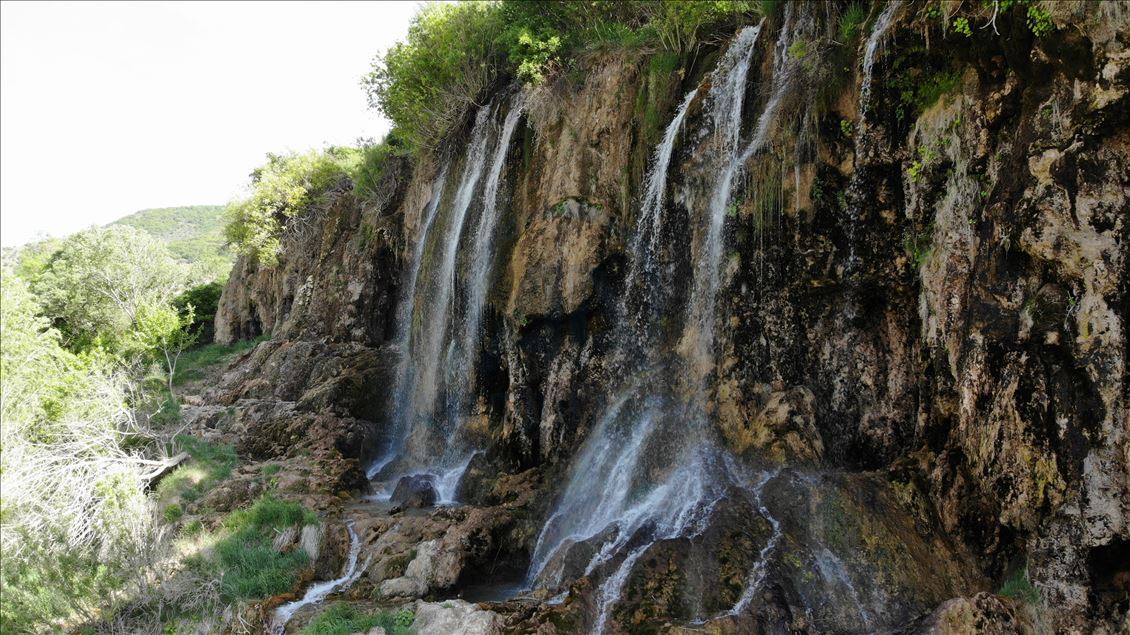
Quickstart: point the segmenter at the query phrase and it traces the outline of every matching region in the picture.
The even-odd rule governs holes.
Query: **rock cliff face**
[[[1059,3],[1050,16],[1059,29],[1037,38],[1019,20],[999,20],[1000,36],[944,35],[919,6],[895,7],[856,50],[820,44],[836,23],[814,7],[799,5],[761,23],[739,92],[738,139],[758,151],[740,157],[724,208],[703,402],[718,449],[738,470],[758,470],[757,488],[731,484],[702,532],[626,538],[621,551],[585,570],[603,539],[586,534],[554,556],[555,580],[539,576],[533,590],[568,593],[565,601],[496,606],[509,628],[666,630],[705,621],[718,631],[792,629],[840,632],[900,629],[943,632],[1115,631],[1126,627],[1130,584],[1130,345],[1127,336],[1130,218],[1130,12],[1124,5]],[[471,120],[428,163],[391,165],[379,200],[357,201],[345,183],[330,205],[311,211],[288,231],[277,267],[238,261],[216,319],[217,340],[272,336],[233,368],[213,396],[217,423],[244,434],[242,451],[261,456],[312,455],[309,481],[330,493],[367,488],[364,470],[410,426],[397,395],[420,323],[437,317],[421,310],[409,273],[418,252],[422,280],[442,266],[436,231],[454,226],[449,203],[466,184],[473,134],[485,134],[487,157],[498,157],[497,222],[485,261],[470,249],[483,194],[475,194],[454,261],[452,312],[463,310],[471,270],[486,262],[486,298],[451,425],[468,450],[457,498],[468,505],[399,523],[377,516],[358,526],[379,557],[367,580],[388,597],[412,598],[457,590],[489,578],[481,564],[525,571],[583,450],[617,399],[634,354],[621,342],[644,198],[668,120],[685,115],[672,146],[656,247],[665,287],[685,304],[709,245],[704,222],[716,184],[717,91],[727,44],[666,74],[647,52],[596,54],[580,63],[588,72],[490,98],[492,132],[473,132]],[[988,594],[1027,575],[1038,595],[1024,602]],[[687,345],[681,326],[657,320],[658,351]],[[500,134],[507,112],[524,108],[512,138]],[[659,384],[654,393],[679,393],[678,386]],[[441,399],[457,384],[440,378]]]

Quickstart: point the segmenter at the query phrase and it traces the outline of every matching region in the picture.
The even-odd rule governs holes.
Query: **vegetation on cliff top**
[[[535,84],[557,70],[570,67],[581,52],[607,46],[644,47],[683,54],[695,52],[702,43],[727,35],[737,26],[773,9],[774,2],[722,1],[649,2],[600,0],[585,2],[552,2],[505,0],[498,2],[468,2],[428,5],[414,19],[406,41],[394,46],[373,62],[373,69],[363,80],[371,105],[392,120],[407,152],[415,153],[434,146],[484,98],[484,92],[502,78],[515,78]]]

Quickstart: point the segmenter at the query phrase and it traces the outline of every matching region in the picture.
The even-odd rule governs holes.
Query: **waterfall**
[[[524,101],[519,94],[507,113],[500,131],[494,122],[495,107],[486,104],[477,112],[459,181],[449,205],[442,198],[451,161],[442,168],[424,215],[424,221],[400,301],[399,322],[402,355],[394,396],[395,436],[384,456],[368,470],[372,479],[392,464],[400,474],[431,474],[434,478],[440,502],[452,503],[460,480],[473,454],[456,422],[466,416],[467,399],[473,386],[473,373],[481,338],[480,327],[494,255],[494,236],[500,216],[498,197],[510,141],[523,113]],[[376,498],[388,498],[396,482],[387,482]],[[456,263],[465,258],[468,272],[461,280]],[[480,212],[474,225],[475,210]]]
[[[567,575],[565,561],[574,545],[585,542],[595,549],[585,565],[584,575],[598,575],[596,632],[603,631],[635,562],[659,541],[696,535],[706,529],[714,508],[733,479],[712,440],[701,392],[689,401],[672,394],[654,394],[655,386],[674,386],[683,379],[685,363],[664,364],[658,354],[646,355],[642,367],[626,369],[626,376],[633,378],[606,410],[573,463],[565,491],[538,538],[527,577],[529,584],[557,588]],[[742,29],[719,60],[705,104],[703,120],[714,129],[709,142],[717,146],[716,157],[730,174],[716,185],[728,194],[740,146],[741,120],[747,80],[761,25]],[[687,94],[667,129],[651,163],[632,247],[632,265],[622,303],[639,295],[659,265],[653,244],[661,229],[669,165],[675,141],[689,107],[697,95],[697,89]],[[700,250],[696,271],[696,286],[701,298],[713,259]],[[631,346],[635,335],[627,319],[614,339],[620,347]],[[654,302],[640,308],[647,318],[662,318],[667,308]],[[620,314],[631,315],[631,308],[622,304]],[[721,232],[715,230],[713,243],[720,243]]]
[[[861,263],[857,248],[858,239],[856,235],[860,217],[860,202],[863,197],[861,189],[866,168],[864,159],[874,144],[868,131],[868,117],[870,106],[874,65],[886,34],[902,4],[901,0],[891,0],[878,17],[865,44],[862,66],[862,80],[859,101],[859,121],[856,127],[854,149],[856,169],[853,173],[847,189],[849,197],[848,212],[851,218],[847,228],[848,242],[848,253],[845,265],[845,273],[849,275],[857,271]]]
[[[785,12],[785,19],[775,45],[772,93],[758,117],[753,137],[739,153],[736,140],[729,148],[730,154],[719,179],[715,181],[706,218],[706,231],[696,264],[692,292],[688,303],[684,337],[679,346],[680,354],[685,357],[697,383],[701,384],[714,365],[714,310],[721,282],[721,272],[723,239],[722,230],[730,210],[733,182],[748,160],[764,150],[784,98],[791,87],[797,64],[788,52],[790,47],[802,30],[793,23],[793,5],[787,5]],[[740,128],[741,121],[739,112],[737,122],[727,125]]]
[[[625,287],[630,292],[637,289],[645,295],[639,299],[641,310],[635,314],[621,316],[635,327],[637,340],[643,342],[659,331],[647,319],[647,310],[661,302],[660,295],[668,281],[663,279],[657,263],[659,245],[661,241],[663,213],[666,196],[668,171],[674,147],[688,110],[700,91],[696,86],[685,96],[665,132],[661,142],[655,149],[645,183],[645,188],[635,232],[629,245],[630,264]]]
[[[412,418],[412,435],[420,430],[420,426],[435,426],[441,423],[433,420],[436,400],[440,390],[439,373],[443,366],[443,358],[449,338],[448,329],[454,310],[456,279],[456,261],[460,237],[479,182],[485,169],[487,149],[493,123],[491,119],[493,106],[485,105],[478,111],[465,161],[462,175],[448,214],[446,227],[436,247],[433,266],[417,289],[414,304],[413,331],[410,349],[412,359],[411,398],[406,415]],[[408,451],[428,453],[425,448],[413,448],[411,443],[420,441],[410,437]]]
[[[489,283],[489,277],[494,255],[494,238],[500,216],[499,212],[498,199],[502,171],[505,165],[511,138],[524,111],[524,98],[520,93],[515,99],[508,112],[491,161],[482,199],[482,210],[474,234],[468,268],[469,272],[466,287],[466,299],[458,348],[453,350],[459,358],[449,361],[448,367],[455,381],[459,382],[461,388],[454,397],[453,405],[460,412],[467,406],[466,399],[472,387],[476,359],[482,336],[480,329]]]
[[[408,378],[412,368],[412,357],[409,350],[411,339],[415,291],[427,241],[439,209],[451,162],[449,157],[440,169],[432,187],[431,196],[422,216],[423,221],[398,302],[397,325],[397,349],[400,354],[397,368],[392,410],[395,423],[402,424],[407,420],[400,416],[407,406]],[[367,477],[371,479],[396,457],[401,450],[403,437],[406,433],[404,425],[395,425],[386,452],[368,468]]]
[[[887,31],[891,25],[895,15],[902,4],[901,0],[891,0],[878,17],[865,44],[862,68],[862,82],[860,94],[860,124],[859,137],[865,136],[862,129],[865,123],[870,103],[871,86],[873,79],[873,68],[880,46]]]

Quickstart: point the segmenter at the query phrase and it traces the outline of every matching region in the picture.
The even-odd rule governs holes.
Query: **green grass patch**
[[[166,507],[163,513],[164,519],[170,523],[179,521],[184,512],[182,506],[177,503],[172,503]]]
[[[297,549],[284,553],[273,548],[273,540],[278,533],[288,528],[318,523],[318,516],[296,503],[279,500],[270,495],[264,495],[248,508],[232,512],[222,522],[212,550],[212,558],[201,555],[191,557],[187,562],[188,566],[222,579],[221,595],[226,602],[269,597],[293,589],[297,574],[310,562],[305,550]]]
[[[211,443],[186,435],[178,435],[176,439],[178,445],[190,454],[191,460],[160,481],[156,489],[160,500],[175,504],[178,498],[182,503],[193,503],[218,483],[230,477],[232,470],[240,462],[232,446]]]
[[[1038,591],[1028,578],[1028,568],[1026,564],[1015,568],[1010,575],[1006,578],[998,592],[998,595],[1030,604],[1038,604],[1040,597]]]
[[[177,365],[177,371],[173,381],[174,385],[179,385],[185,382],[203,378],[205,369],[228,361],[236,355],[252,348],[258,344],[269,339],[269,334],[254,339],[240,341],[228,346],[217,344],[210,344],[191,349],[183,353]]]
[[[317,616],[301,631],[301,635],[350,635],[356,632],[365,632],[374,627],[382,627],[390,635],[409,635],[414,616],[411,611],[403,610],[398,612],[382,611],[375,613],[364,613],[353,605],[344,603],[337,603],[328,607]]]

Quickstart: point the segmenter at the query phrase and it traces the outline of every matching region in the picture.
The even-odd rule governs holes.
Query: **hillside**
[[[116,221],[114,225],[126,225],[143,230],[166,243],[172,255],[183,262],[190,263],[217,258],[230,262],[232,258],[224,248],[223,227],[223,205],[197,205],[193,206],[144,209]]]

